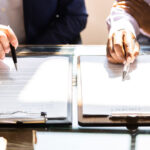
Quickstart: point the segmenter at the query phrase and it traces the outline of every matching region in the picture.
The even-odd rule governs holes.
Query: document
[[[15,70],[12,58],[8,57],[3,61],[0,61],[0,119],[5,115],[10,115],[16,112],[20,112],[20,117],[25,113],[29,114],[38,114],[42,112],[47,112],[47,117],[52,118],[63,118],[67,116],[67,109],[69,90],[69,82],[70,76],[69,69],[70,71],[69,57],[61,56],[34,56],[30,57],[18,57],[18,71]]]
[[[112,113],[119,113],[117,112],[126,113],[149,113],[150,111],[150,55],[142,55],[137,58],[137,60],[131,65],[130,69],[128,79],[122,82],[122,77],[123,65],[112,64],[108,62],[106,56],[81,56],[80,59],[81,83],[81,88],[83,107],[83,115],[108,115]]]

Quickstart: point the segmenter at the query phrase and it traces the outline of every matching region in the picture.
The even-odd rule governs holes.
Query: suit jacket
[[[87,14],[84,0],[23,0],[24,10],[24,17],[26,36],[26,44],[73,44],[77,43],[81,31],[85,28],[87,20]]]

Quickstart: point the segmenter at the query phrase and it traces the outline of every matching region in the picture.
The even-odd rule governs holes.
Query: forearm
[[[128,30],[134,34],[136,36],[138,35],[140,31],[139,26],[136,20],[129,14],[122,9],[121,8],[113,7],[112,6],[111,12],[108,18],[107,19],[107,23],[109,34],[110,35],[112,35],[115,31],[123,29]]]

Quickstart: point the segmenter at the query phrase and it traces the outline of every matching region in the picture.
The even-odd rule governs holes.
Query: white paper
[[[93,114],[97,115],[102,114],[109,114],[113,112],[150,112],[150,55],[144,55],[139,57],[131,66],[129,74],[129,79],[122,82],[122,77],[123,65],[110,64],[105,56],[81,56],[81,76],[82,82],[81,80],[82,90],[83,110],[83,114]]]
[[[0,113],[11,113],[17,111],[21,111],[30,113],[34,113],[47,112],[48,117],[54,118],[57,117],[67,117],[67,106],[69,91],[69,57],[61,56],[37,56],[35,57],[22,57],[18,58],[18,71],[15,70],[13,62],[11,58],[7,58],[3,61],[0,61]]]
[[[112,149],[119,150],[129,150],[131,146],[131,136],[127,134],[112,134],[108,133],[104,134],[105,133],[101,133],[95,132],[97,133],[71,132],[37,132],[37,143],[34,147],[35,150],[42,150],[40,149],[48,150],[50,149],[59,150],[63,148],[65,148],[65,150],[85,150],[83,149],[90,150],[92,149],[97,150],[108,150]]]

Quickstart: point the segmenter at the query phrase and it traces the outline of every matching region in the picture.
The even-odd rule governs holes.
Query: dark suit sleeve
[[[84,0],[60,0],[59,2],[58,9],[58,13],[57,13],[55,18],[50,24],[46,30],[42,32],[41,33],[34,41],[35,41],[35,44],[65,44],[72,43],[72,41],[74,41],[76,37],[78,37],[81,31],[85,28],[87,21],[87,16],[88,16],[86,11],[85,4]]]

